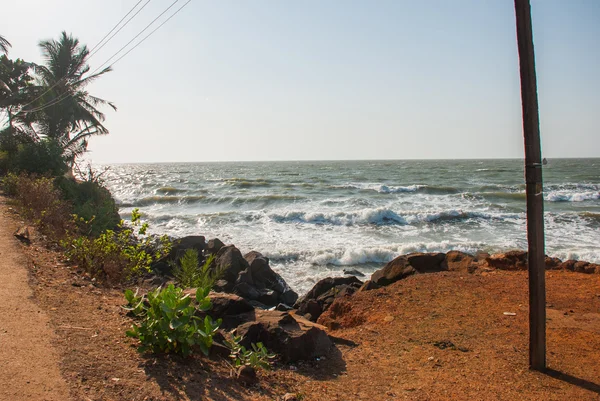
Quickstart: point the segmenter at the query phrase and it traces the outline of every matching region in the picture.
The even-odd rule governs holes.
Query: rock
[[[456,271],[472,273],[476,271],[478,267],[478,264],[475,257],[469,254],[459,251],[451,251],[446,254],[445,258],[445,262],[447,267],[449,271]]]
[[[325,331],[323,326],[318,325],[300,317],[287,312],[273,311],[264,311],[256,310],[256,321],[242,324],[235,330],[235,334],[243,337],[241,344],[248,348],[251,343],[262,342],[269,351],[277,353],[285,363],[301,360],[308,360],[325,355],[331,350],[332,343]]]
[[[233,289],[234,293],[238,295],[247,299],[254,300],[259,300],[261,293],[256,288],[249,284],[245,282],[240,283],[235,285]]]
[[[281,400],[284,401],[299,401],[299,399],[296,394],[288,393],[286,393],[282,398]]]
[[[215,267],[221,274],[221,278],[231,283],[235,283],[240,272],[241,272],[249,268],[247,261],[242,256],[240,251],[234,245],[222,246],[217,253],[214,262]]]
[[[363,277],[366,275],[356,269],[344,269],[343,271],[345,275],[349,275]]]
[[[298,298],[298,294],[294,291],[290,289],[288,289],[282,293],[280,297],[281,304],[282,303],[283,303],[287,305],[293,305],[297,302]]]
[[[241,282],[248,284],[252,286],[254,286],[254,282],[252,278],[252,276],[248,268],[238,274],[238,276],[236,280],[236,284],[243,283]]]
[[[255,385],[258,381],[258,377],[254,368],[250,366],[242,366],[237,372],[236,378],[241,382],[247,386]]]
[[[22,226],[16,230],[13,235],[18,239],[23,242],[28,244],[29,242],[30,244],[30,231],[28,226]]]
[[[257,300],[265,305],[269,306],[276,305],[280,302],[279,301],[280,294],[274,291],[274,290],[262,289],[264,290],[259,290],[259,296]]]
[[[583,261],[577,261],[574,265],[574,271],[583,273],[586,272],[586,268],[589,264],[589,262]]]
[[[504,253],[496,254],[492,255],[486,259],[487,266],[501,270],[527,270],[528,260],[528,256],[526,251],[515,250]]]
[[[285,292],[286,286],[280,276],[273,271],[269,265],[269,259],[258,252],[252,251],[245,255],[244,258],[247,262],[249,266],[249,270],[254,281],[255,285],[258,289],[262,289],[267,288],[281,293]]]
[[[254,311],[254,307],[248,303],[248,301],[243,298],[233,294],[211,292],[209,295],[212,303],[212,307],[209,312],[209,313],[213,319],[223,318],[226,316],[232,316]]]
[[[371,280],[367,280],[357,291],[358,292],[368,291],[380,288],[382,287]]]
[[[349,285],[355,283],[362,285],[362,282],[354,276],[348,277],[339,277],[333,278],[329,277],[321,280],[315,284],[311,290],[297,301],[295,307],[299,307],[299,304],[306,301],[310,299],[315,299],[326,292],[332,288],[336,286],[343,285]]]
[[[449,269],[445,262],[446,256],[444,253],[412,253],[405,256],[409,263],[417,272],[422,273],[427,273],[445,271]]]
[[[565,270],[574,271],[575,269],[575,264],[579,261],[570,259],[564,262],[560,265],[560,269]]]
[[[363,283],[354,276],[347,277],[327,278],[320,281],[305,295],[301,299],[296,302],[295,307],[298,308],[298,313],[305,316],[310,315],[309,320],[316,321],[323,312],[326,311],[336,298],[352,295]]]
[[[221,248],[225,246],[224,243],[217,238],[216,238],[209,240],[207,245],[206,248],[206,254],[208,255],[217,254]]]
[[[385,286],[416,273],[416,269],[410,264],[406,256],[402,255],[394,259],[388,263],[381,269],[375,272],[371,277],[371,281],[380,286]]]
[[[562,262],[559,258],[553,257],[545,256],[545,266],[546,270],[557,270],[561,269]]]
[[[297,307],[298,311],[297,313],[304,316],[311,321],[316,321],[318,317],[322,314],[323,310],[319,302],[315,299],[311,299],[306,301],[301,302]],[[308,314],[311,317],[307,317]]]
[[[294,309],[292,307],[288,305],[283,303],[279,303],[276,307],[275,310],[280,311],[289,311]]]

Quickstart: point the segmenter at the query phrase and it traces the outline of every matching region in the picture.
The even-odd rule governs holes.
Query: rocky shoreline
[[[447,253],[415,253],[400,255],[372,274],[369,280],[361,281],[357,276],[362,273],[358,271],[347,271],[345,277],[329,277],[321,280],[309,291],[301,297],[270,266],[268,258],[254,250],[243,255],[234,245],[226,245],[217,238],[208,241],[202,236],[189,236],[175,240],[170,254],[153,266],[155,274],[150,280],[151,284],[163,284],[172,279],[172,260],[176,260],[188,249],[195,249],[199,256],[199,263],[203,263],[210,255],[214,258],[210,268],[218,270],[221,274],[211,295],[213,306],[211,317],[223,319],[221,329],[242,336],[246,345],[256,342],[262,342],[288,362],[311,359],[326,355],[334,342],[325,332],[326,327],[335,328],[336,322],[330,317],[336,314],[336,301],[340,300],[338,307],[343,307],[343,302],[356,293],[381,288],[412,275],[447,271],[471,274],[501,270],[517,271],[527,269],[527,252],[518,250],[496,254],[480,253],[473,255],[458,251],[451,251]],[[562,261],[558,258],[546,257],[546,270],[565,270],[589,274],[600,274],[600,265],[588,262],[572,260]],[[327,316],[323,316],[331,307],[333,312]]]

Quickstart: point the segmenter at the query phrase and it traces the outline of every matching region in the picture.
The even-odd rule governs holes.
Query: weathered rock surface
[[[30,230],[28,226],[22,226],[15,231],[13,235],[18,239],[23,242],[27,244],[30,242]]]
[[[327,310],[336,298],[350,296],[360,288],[363,284],[360,280],[353,276],[348,277],[326,278],[320,281],[306,294],[302,298],[298,300],[294,306],[298,309],[298,314],[304,316],[309,320],[316,321],[323,312]]]
[[[446,255],[443,253],[413,253],[399,256],[387,264],[381,269],[375,272],[371,277],[371,281],[380,286],[385,286],[416,273],[430,273],[444,271],[448,271],[448,266],[446,260]]]
[[[249,348],[251,343],[262,342],[267,349],[280,355],[284,362],[292,362],[300,360],[306,360],[325,355],[329,352],[333,344],[322,326],[318,325],[298,316],[287,312],[255,310],[255,320],[236,327],[235,334],[243,337],[241,344]]]
[[[516,250],[504,253],[494,254],[485,259],[488,266],[496,269],[503,270],[527,270],[528,259],[528,255],[526,251]]]
[[[456,271],[472,273],[476,271],[479,266],[478,260],[475,256],[459,251],[451,251],[446,254],[445,258],[445,262],[447,266],[449,271]]]
[[[205,252],[207,255],[216,254],[221,248],[225,246],[224,243],[217,238],[215,238],[208,241]]]

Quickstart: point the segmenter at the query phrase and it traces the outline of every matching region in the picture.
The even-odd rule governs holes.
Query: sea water
[[[173,236],[202,235],[235,245],[244,253],[257,250],[270,258],[272,267],[299,293],[303,293],[322,277],[343,275],[343,269],[355,268],[368,275],[398,255],[413,252],[446,252],[450,250],[499,252],[511,249],[526,249],[526,208],[523,160],[399,160],[395,161],[310,161],[111,165],[105,176],[108,186],[118,201],[122,217],[129,218],[132,208],[140,208],[153,233],[165,233]],[[600,263],[600,159],[551,159],[543,169],[545,209],[546,253],[564,259],[579,259]]]

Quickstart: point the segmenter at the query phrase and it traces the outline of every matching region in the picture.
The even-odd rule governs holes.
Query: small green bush
[[[17,142],[20,140],[9,141],[5,136],[10,135],[3,131],[3,137],[0,141],[0,149],[4,151],[2,158],[1,167],[4,172],[10,172],[43,175],[49,175],[55,177],[65,174],[69,169],[63,157],[63,150],[59,143],[53,140],[25,141]],[[6,143],[11,141],[10,145]]]
[[[196,303],[192,303],[192,298],[183,293],[183,289],[175,287],[171,284],[165,289],[158,289],[147,294],[147,301],[149,306],[145,307],[143,299],[137,299],[133,293],[126,294],[129,304],[135,304],[134,310],[138,309],[137,316],[144,316],[139,325],[134,323],[131,330],[125,332],[127,336],[140,340],[139,352],[154,352],[175,353],[189,356],[197,346],[207,356],[213,342],[213,336],[221,323],[221,319],[214,321],[207,315],[203,320],[197,316],[197,312],[204,312],[210,309],[212,305],[208,296],[210,288],[198,288],[196,292]]]
[[[145,235],[148,228],[148,223],[141,223],[141,215],[138,209],[134,209],[132,212],[131,227],[126,226],[122,220],[119,224],[117,230],[106,230],[96,238],[92,238],[85,236],[79,236],[62,242],[66,250],[66,254],[72,262],[77,264],[93,276],[109,283],[128,281],[150,271],[153,262],[164,257],[170,252],[171,243],[166,234],[159,238],[160,244],[156,248],[152,237]],[[75,217],[81,223],[83,219]]]
[[[247,349],[240,344],[242,337],[236,336],[231,340],[226,342],[227,347],[230,349],[230,357],[233,361],[232,365],[235,370],[238,371],[244,366],[249,366],[256,369],[259,368],[270,370],[271,365],[269,360],[275,358],[275,354],[271,354],[261,342],[251,344],[251,349]]]
[[[80,228],[87,236],[97,237],[106,230],[118,228],[117,227],[121,221],[115,201],[110,192],[101,182],[95,181],[78,181],[60,176],[56,181],[57,186],[61,190],[63,197],[71,203],[73,213],[88,223]]]
[[[214,254],[207,257],[202,267],[199,267],[198,259],[199,255],[197,250],[193,249],[187,249],[184,254],[180,259],[178,265],[174,263],[173,274],[179,285],[185,288],[194,288],[201,287],[212,288],[221,275],[219,271],[210,268],[211,264],[214,259]]]

